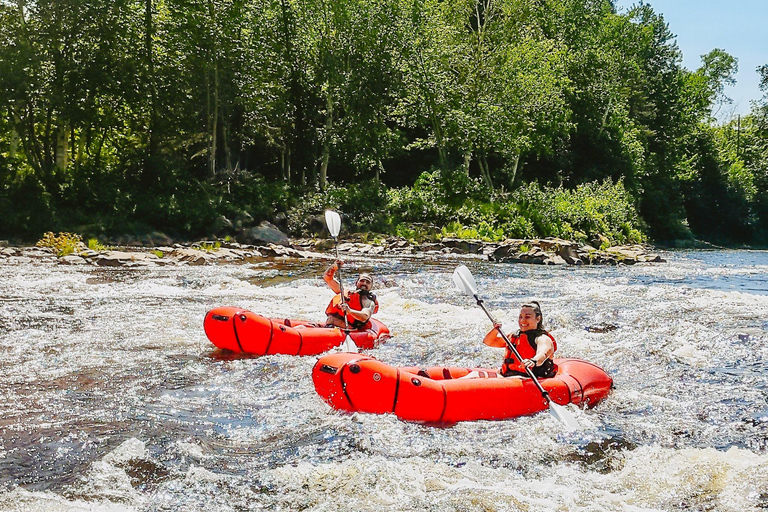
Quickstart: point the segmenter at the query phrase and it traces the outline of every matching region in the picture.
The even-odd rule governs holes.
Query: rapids
[[[116,269],[28,262],[0,266],[0,511],[267,510],[356,511],[409,510],[432,511],[755,511],[768,508],[768,253],[742,251],[678,251],[662,253],[667,262],[614,267],[550,267],[439,258],[350,258],[344,274],[349,286],[356,270],[372,271],[381,308],[377,317],[388,325],[395,337],[368,353],[392,365],[450,365],[499,367],[502,352],[480,343],[491,323],[473,300],[455,291],[450,274],[460,261],[470,267],[487,308],[512,331],[520,303],[537,298],[563,357],[577,357],[599,364],[614,378],[615,388],[607,400],[591,410],[570,409],[585,429],[571,433],[546,413],[514,420],[437,426],[403,422],[391,415],[342,414],[332,410],[315,394],[309,373],[317,357],[238,357],[215,350],[201,329],[205,311],[221,305],[241,306],[263,315],[319,320],[332,294],[319,277],[327,264],[319,261]]]

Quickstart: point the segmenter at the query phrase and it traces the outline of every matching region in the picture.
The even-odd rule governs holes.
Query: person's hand
[[[530,358],[528,359],[524,359],[523,361],[523,365],[527,368],[532,368],[536,366],[534,359]]]
[[[341,267],[344,263],[344,261],[340,259],[337,259],[334,264],[336,267],[336,269],[342,268]]]
[[[347,302],[344,302],[340,304],[340,308],[345,312],[349,312],[351,308]]]
[[[495,329],[500,330],[501,330],[502,324],[499,322],[494,322],[493,326],[494,326]]]

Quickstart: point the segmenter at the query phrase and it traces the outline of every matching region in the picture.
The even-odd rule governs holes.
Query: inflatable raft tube
[[[547,403],[531,379],[519,377],[459,379],[474,369],[496,376],[495,370],[448,367],[434,367],[421,369],[414,367],[393,367],[368,356],[349,353],[337,353],[322,356],[314,366],[312,376],[316,391],[331,407],[343,411],[381,414],[392,413],[403,420],[431,423],[449,423],[478,420],[500,420],[535,414],[548,409]],[[572,403],[578,406],[591,407],[607,397],[612,386],[612,379],[606,372],[594,364],[579,359],[555,359],[557,373],[553,378],[539,379],[541,384],[553,401],[561,405]]]
[[[220,307],[207,312],[204,321],[204,329],[208,338],[216,347],[234,352],[261,355],[278,354],[301,355],[318,355],[341,344],[345,338],[345,330],[338,328],[317,327],[314,323],[304,320],[268,318],[241,308],[229,307]],[[359,348],[370,349],[389,338],[389,329],[376,319],[372,319],[373,328],[365,331],[354,330],[350,331],[350,336]]]

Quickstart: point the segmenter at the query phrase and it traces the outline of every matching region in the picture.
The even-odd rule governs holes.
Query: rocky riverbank
[[[93,265],[107,267],[126,267],[168,265],[194,265],[242,263],[284,258],[305,259],[309,258],[330,259],[335,256],[335,242],[331,239],[286,239],[278,243],[267,242],[251,245],[220,241],[203,241],[194,243],[165,245],[154,247],[131,246],[106,248],[98,251],[92,250],[81,244],[69,255],[57,255],[56,249],[49,247],[0,247],[0,263],[11,264],[35,261],[72,265]],[[350,241],[340,242],[338,248],[341,255],[361,254],[375,256],[387,256],[437,258],[452,254],[456,257],[479,258],[501,263],[521,263],[551,265],[627,265],[649,262],[656,263],[665,261],[651,247],[635,245],[598,249],[592,246],[555,238],[537,239],[512,239],[499,242],[446,238],[438,242],[414,243],[402,238],[390,237],[371,242],[362,242],[363,236],[349,235]]]

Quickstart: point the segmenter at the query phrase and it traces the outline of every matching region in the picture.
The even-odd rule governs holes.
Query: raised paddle
[[[514,354],[519,361],[523,361],[515,346],[511,343],[485,307],[482,300],[478,295],[474,278],[468,268],[463,265],[459,265],[455,270],[453,274],[453,280],[458,289],[468,295],[472,296],[490,319],[498,332],[504,340],[507,346]],[[558,404],[553,401],[545,389],[541,385],[530,368],[525,367],[526,372],[533,381],[547,402],[549,407],[549,411],[553,416],[564,424],[571,430],[577,430],[582,428],[573,416],[565,407]]]
[[[330,210],[325,210],[325,218],[328,229],[332,237],[335,241],[336,247],[336,260],[339,260],[338,245],[338,237],[341,226],[341,217],[337,212]],[[346,315],[344,315],[345,327],[344,331],[346,335],[345,339],[341,346],[341,350],[345,352],[359,352],[359,350],[349,334],[350,331]],[[342,303],[345,303],[344,291],[342,281],[340,266],[337,270],[340,293]]]

